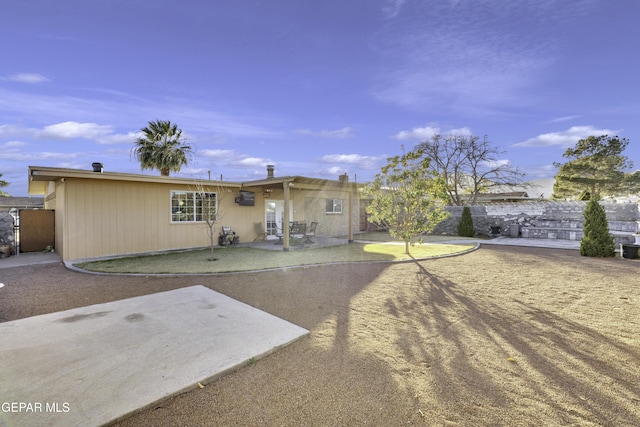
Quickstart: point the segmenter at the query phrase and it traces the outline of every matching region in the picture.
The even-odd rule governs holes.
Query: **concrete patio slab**
[[[308,334],[307,330],[202,286],[194,286],[176,290],[22,319],[0,324],[0,425],[21,426],[97,426],[114,421],[165,398],[196,387],[244,364],[253,358],[257,359]]]

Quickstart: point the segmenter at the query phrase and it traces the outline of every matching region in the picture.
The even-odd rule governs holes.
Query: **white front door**
[[[284,222],[284,200],[267,200],[265,203],[265,222],[266,226],[265,229],[267,233],[267,238],[275,238],[278,232],[283,232],[282,226]],[[290,205],[290,220],[293,220],[293,209]]]

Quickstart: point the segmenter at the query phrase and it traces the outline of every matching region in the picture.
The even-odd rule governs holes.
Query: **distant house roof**
[[[516,202],[528,200],[531,200],[527,192],[523,191],[517,191],[513,192],[489,193],[481,193],[476,196],[476,203],[502,202]]]
[[[4,211],[8,210],[12,208],[24,209],[43,208],[44,204],[44,197],[15,197],[9,196],[7,197],[0,197],[0,211]]]

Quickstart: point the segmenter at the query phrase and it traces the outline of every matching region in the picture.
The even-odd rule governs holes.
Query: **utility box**
[[[639,253],[640,245],[630,244],[621,244],[621,250],[622,256],[623,258],[632,259],[638,259],[639,257]]]

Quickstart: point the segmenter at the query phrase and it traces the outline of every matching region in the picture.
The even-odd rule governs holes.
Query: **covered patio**
[[[342,245],[350,242],[347,238],[323,236],[315,236],[312,243],[301,238],[298,243],[297,239],[291,242],[288,249],[291,250],[297,250]],[[283,251],[283,243],[277,239],[267,239],[262,241],[241,243],[239,245],[258,249],[279,251]]]

